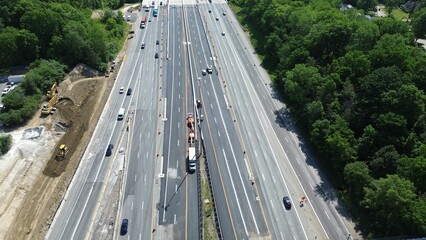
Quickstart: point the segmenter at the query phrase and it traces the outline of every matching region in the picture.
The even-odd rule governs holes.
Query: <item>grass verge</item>
[[[213,202],[210,190],[210,186],[207,178],[207,174],[205,168],[201,170],[201,179],[202,191],[201,196],[203,216],[203,240],[211,240],[218,239],[218,235],[217,235],[215,219],[214,208]],[[200,166],[205,166],[205,158],[200,158],[202,162],[201,162]]]

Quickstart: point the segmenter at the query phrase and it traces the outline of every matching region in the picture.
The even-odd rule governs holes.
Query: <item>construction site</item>
[[[116,76],[116,72],[112,72],[106,76],[80,63],[66,77],[64,81],[54,85],[46,95],[46,101],[35,115],[26,125],[16,129],[0,129],[4,132],[11,134],[13,139],[12,147],[7,154],[3,155],[0,160],[0,239],[43,239],[56,211],[79,164],[80,160],[91,137],[112,87]]]

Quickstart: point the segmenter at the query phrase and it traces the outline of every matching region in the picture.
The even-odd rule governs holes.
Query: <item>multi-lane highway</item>
[[[199,226],[198,195],[197,188],[198,180],[196,174],[188,173],[186,157],[188,156],[188,129],[185,122],[187,113],[192,112],[193,101],[189,81],[191,74],[188,64],[186,40],[183,17],[180,6],[171,6],[167,8],[162,8],[160,18],[167,20],[167,29],[166,33],[162,39],[164,47],[165,61],[165,78],[163,89],[165,93],[166,103],[166,114],[164,134],[163,161],[163,169],[164,177],[162,177],[161,186],[160,203],[158,223],[161,227],[160,232],[155,234],[154,238],[159,239],[198,239],[199,235]]]
[[[248,166],[247,170],[250,176],[254,179],[255,187],[260,193],[260,198],[267,220],[272,239],[291,237],[295,239],[346,239],[350,233],[335,207],[335,198],[328,186],[319,176],[317,166],[312,158],[301,150],[303,143],[299,141],[291,124],[291,119],[287,115],[275,114],[282,108],[282,104],[276,100],[269,86],[270,82],[263,72],[258,68],[259,62],[253,54],[253,50],[238,25],[226,4],[209,4],[200,6],[200,12],[207,28],[209,42],[212,49],[216,67],[223,90],[223,98],[227,99],[226,104],[222,109],[227,108],[236,121],[235,125],[245,152],[244,158]],[[283,205],[283,196],[289,196],[293,203],[292,210],[286,210]],[[306,200],[300,204],[301,199]],[[288,124],[285,128],[281,126]]]
[[[159,53],[161,47],[155,44],[161,35],[160,23],[152,20],[144,31],[137,29],[135,36],[129,43],[127,53],[101,118],[76,174],[48,232],[47,239],[84,239],[88,234],[101,197],[103,188],[108,180],[108,175],[113,161],[123,161],[125,172],[125,187],[122,195],[121,216],[117,223],[123,218],[128,218],[130,223],[128,235],[139,239],[143,234],[151,233],[154,222],[153,218],[154,202],[154,177],[158,148],[157,142],[158,102],[161,77],[160,59],[155,59],[155,53]],[[108,143],[114,144],[113,154],[109,156],[104,156]],[[117,116],[120,108],[125,108],[125,118],[121,121],[117,121]],[[132,13],[131,18],[133,22],[141,18]],[[141,49],[141,42],[147,43],[145,49]],[[126,94],[129,88],[134,89],[131,95]],[[118,93],[121,86],[125,90],[123,94]],[[124,148],[124,153],[116,150],[120,148]]]
[[[204,119],[196,129],[198,142],[203,144],[210,173],[221,238],[229,239],[348,239],[354,228],[344,217],[344,208],[339,207],[337,199],[309,152],[297,135],[296,130],[282,103],[272,90],[268,76],[259,66],[259,61],[228,5],[220,1],[174,1],[153,2],[160,9],[158,17],[153,17],[152,10],[130,14],[136,25],[135,37],[130,41],[126,56],[104,112],[80,166],[48,234],[48,239],[82,239],[88,236],[113,159],[123,162],[125,172],[117,224],[124,218],[129,219],[129,227],[125,237],[116,232],[115,236],[128,239],[198,239],[200,235],[198,172],[189,173],[187,164],[188,150],[188,129],[186,119],[188,113],[204,114]],[[124,121],[117,121],[117,113],[122,106],[127,110]],[[112,157],[105,157],[105,150],[109,142],[115,146]],[[119,87],[132,88],[134,93],[129,96],[118,93]],[[138,29],[140,18],[145,15],[149,21],[144,29]],[[293,204],[290,210],[283,206],[283,196],[288,196]],[[203,108],[197,111],[194,102],[197,98],[203,101]],[[210,64],[213,70],[211,74],[202,73]],[[123,153],[116,151],[119,146],[124,148]]]

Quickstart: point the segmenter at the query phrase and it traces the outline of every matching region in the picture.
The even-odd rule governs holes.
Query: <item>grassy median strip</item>
[[[217,234],[215,220],[214,207],[212,198],[210,190],[210,186],[207,177],[207,175],[205,167],[204,168],[205,160],[204,158],[200,158],[202,167],[201,172],[202,195],[201,196],[202,200],[203,222],[203,239],[205,240],[209,240],[218,239],[218,235]]]

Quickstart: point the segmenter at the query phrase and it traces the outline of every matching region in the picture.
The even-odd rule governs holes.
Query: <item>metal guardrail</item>
[[[203,218],[202,199],[202,193],[201,174],[199,170],[200,168],[199,160],[199,156],[201,156],[201,152],[199,150],[198,152],[200,142],[198,142],[195,144],[199,146],[196,146],[196,154],[198,161],[196,161],[196,169],[198,169],[198,171],[196,171],[197,175],[197,191],[198,205],[198,209],[199,235],[199,239],[202,240],[203,238]],[[200,131],[201,133],[201,128]]]

